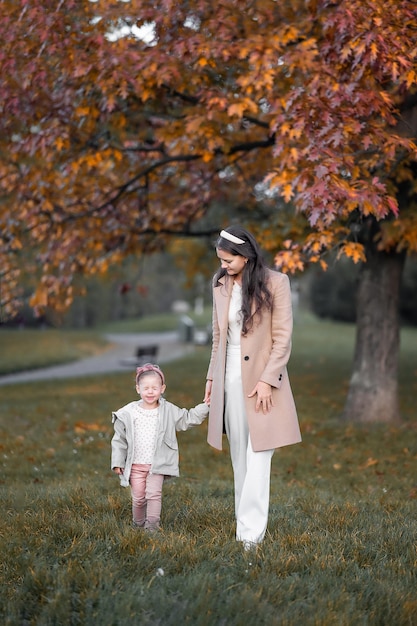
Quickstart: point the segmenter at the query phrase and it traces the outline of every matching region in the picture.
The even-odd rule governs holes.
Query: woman
[[[222,450],[222,433],[227,432],[234,475],[236,526],[236,539],[247,549],[261,542],[264,537],[268,521],[271,459],[275,448],[300,442],[301,438],[296,410],[286,368],[291,353],[292,314],[291,291],[288,277],[284,274],[268,269],[263,260],[257,242],[249,232],[238,226],[231,226],[221,232],[216,244],[216,250],[221,266],[213,280],[213,340],[204,401],[210,404],[208,431],[208,443],[216,449]]]

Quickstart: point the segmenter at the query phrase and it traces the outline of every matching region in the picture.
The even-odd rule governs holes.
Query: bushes
[[[318,268],[314,268],[310,288],[310,302],[312,310],[316,315],[322,318],[329,318],[336,321],[353,322],[356,320],[356,295],[359,272],[359,266],[354,264],[350,259],[341,259],[331,264],[325,272]]]
[[[417,260],[412,260],[408,259],[406,263],[402,286],[401,287],[401,300],[400,309],[402,317],[405,322],[413,325],[417,325]]]
[[[328,270],[324,272],[316,266],[312,271],[312,276],[310,284],[310,305],[313,312],[318,316],[344,322],[356,322],[356,296],[360,270],[361,266],[348,259],[343,258],[330,264]],[[400,314],[404,322],[408,324],[417,325],[417,259],[408,258],[406,262],[400,294]]]

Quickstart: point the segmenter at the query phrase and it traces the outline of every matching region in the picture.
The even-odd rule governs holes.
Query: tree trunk
[[[352,374],[347,398],[343,413],[343,418],[350,421],[369,423],[382,422],[394,422],[400,419],[398,391],[398,368],[400,341],[399,302],[400,283],[406,254],[393,252],[389,253],[376,250],[375,242],[375,231],[372,227],[373,233],[369,234],[367,249],[367,262],[362,266],[357,297],[357,331]]]

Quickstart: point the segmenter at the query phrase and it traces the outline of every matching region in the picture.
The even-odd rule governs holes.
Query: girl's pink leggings
[[[162,488],[164,479],[164,475],[150,473],[151,464],[133,464],[131,469],[130,480],[132,499],[132,507],[133,521],[136,525],[151,529],[155,529],[159,528],[162,504]]]

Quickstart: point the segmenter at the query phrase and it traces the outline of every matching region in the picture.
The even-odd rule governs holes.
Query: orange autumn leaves
[[[417,249],[417,226],[410,216],[398,214],[396,183],[413,177],[410,165],[416,154],[412,124],[398,124],[416,89],[416,6],[411,0],[350,1],[338,3],[264,0],[256,3],[226,1],[217,6],[207,0],[167,3],[163,11],[150,0],[115,3],[105,0],[99,3],[65,2],[50,11],[41,0],[14,2],[7,0],[2,7],[0,153],[0,266],[2,315],[11,315],[18,308],[23,268],[29,275],[33,306],[40,311],[46,306],[67,307],[73,297],[75,275],[101,272],[125,256],[159,249],[169,235],[194,230],[212,206],[246,205],[256,209],[260,187],[270,215],[264,226],[269,230],[281,218],[283,202],[288,205],[283,231],[290,233],[276,261],[290,271],[303,269],[308,262],[326,263],[322,253],[333,248],[357,261],[363,260],[363,251],[346,226],[352,214],[371,215],[390,223],[379,244]],[[133,34],[145,25],[153,31],[150,43]],[[300,215],[305,218],[305,232],[293,237]],[[283,245],[277,233],[274,252]]]

